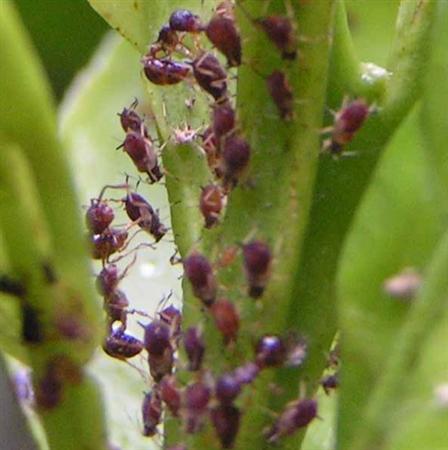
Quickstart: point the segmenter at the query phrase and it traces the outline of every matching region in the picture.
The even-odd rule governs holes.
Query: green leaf
[[[340,323],[342,331],[343,365],[343,381],[340,394],[340,403],[338,423],[338,446],[344,450],[359,428],[365,403],[378,377],[383,372],[383,363],[390,350],[390,346],[407,315],[410,306],[386,296],[382,287],[385,279],[400,272],[407,267],[415,267],[422,272],[443,229],[439,219],[437,198],[431,189],[419,132],[417,111],[414,111],[399,130],[388,147],[357,215],[342,258],[339,276]],[[406,160],[403,161],[403,149],[406,149]]]

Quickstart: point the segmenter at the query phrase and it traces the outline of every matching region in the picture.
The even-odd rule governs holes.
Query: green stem
[[[448,233],[445,234],[435,252],[426,274],[424,283],[421,293],[416,299],[407,319],[391,347],[388,359],[383,370],[383,374],[371,396],[364,415],[363,432],[358,434],[349,450],[378,450],[384,447],[390,429],[391,417],[394,412],[406,385],[404,381],[412,369],[418,362],[425,340],[443,316],[448,304],[448,281],[446,275],[448,268]]]

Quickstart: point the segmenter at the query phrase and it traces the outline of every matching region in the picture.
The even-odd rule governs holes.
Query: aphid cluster
[[[155,317],[133,310],[120,284],[132,265],[120,270],[117,262],[135,249],[127,250],[132,239],[132,230],[147,233],[151,238],[151,246],[158,243],[168,231],[149,202],[127,184],[109,187],[119,189],[122,194],[118,199],[104,199],[105,187],[98,198],[92,200],[85,215],[94,259],[102,261],[102,268],[97,277],[97,288],[103,299],[107,325],[107,336],[103,344],[104,351],[111,357],[124,361],[139,355],[145,358],[152,384],[142,399],[142,433],[149,437],[157,435],[164,415],[176,420],[186,436],[201,432],[207,423],[211,425],[222,448],[232,448],[237,437],[245,402],[259,373],[281,367],[300,366],[306,358],[307,346],[303,339],[291,335],[281,336],[261,330],[253,344],[253,356],[219,372],[207,360],[206,331],[213,327],[221,337],[223,351],[236,353],[243,320],[236,301],[232,300],[219,283],[216,272],[232,263],[240,254],[242,262],[241,271],[246,281],[245,294],[261,305],[275,261],[269,244],[261,239],[249,239],[239,246],[232,246],[212,264],[200,251],[193,250],[182,260],[185,276],[204,314],[201,322],[183,329],[181,312],[172,305],[160,308]],[[202,133],[202,148],[207,158],[213,182],[202,188],[199,205],[207,229],[220,222],[229,192],[241,181],[249,165],[251,149],[240,130],[237,117],[228,88],[228,68],[237,67],[242,63],[241,41],[230,1],[220,3],[209,21],[205,21],[189,10],[175,10],[142,60],[144,75],[153,83],[164,86],[186,81],[195,84],[212,99],[210,124]],[[164,175],[158,159],[158,151],[143,118],[136,111],[137,101],[119,114],[121,126],[126,134],[121,148],[131,159],[138,172],[147,175],[149,184],[158,182]],[[266,432],[266,440],[275,442],[309,423],[317,414],[317,403],[312,399],[301,399],[290,402]],[[287,21],[277,17],[268,17],[253,22],[269,37],[287,60],[295,57],[296,41]],[[283,119],[292,118],[292,92],[284,73],[275,70],[267,80],[268,89]],[[128,315],[133,313],[143,315],[143,336],[139,338],[127,333]],[[114,227],[115,213],[112,203],[121,205],[129,220],[125,225]],[[204,36],[227,60],[227,68],[204,44]],[[186,449],[182,443],[172,449]]]

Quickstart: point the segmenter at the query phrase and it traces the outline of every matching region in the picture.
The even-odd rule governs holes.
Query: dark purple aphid
[[[247,168],[250,160],[251,149],[247,141],[239,135],[233,135],[224,139],[222,151],[221,165],[220,168],[224,178],[224,182],[225,186],[235,186]]]
[[[317,402],[312,399],[302,399],[289,403],[277,419],[272,428],[268,431],[267,436],[268,442],[273,443],[277,441],[281,437],[290,435],[297,430],[306,426],[317,416]]]
[[[211,313],[214,319],[216,326],[221,333],[225,344],[229,344],[236,341],[238,334],[240,321],[238,312],[235,306],[231,301],[224,299],[220,299],[213,304],[211,308]]]
[[[109,264],[103,268],[96,278],[96,285],[98,292],[102,295],[106,297],[110,296],[116,289],[121,279],[118,268],[115,264]]]
[[[293,91],[284,73],[276,69],[266,80],[268,91],[276,106],[282,119],[289,120],[293,117],[294,102]]]
[[[368,116],[370,111],[369,106],[363,99],[357,99],[347,104],[336,114],[331,136],[329,140],[324,143],[324,147],[329,149],[332,154],[338,155],[342,153],[344,146],[350,142],[354,137],[356,133],[364,123]]]
[[[294,30],[290,19],[284,16],[272,16],[256,20],[256,23],[258,23],[272,42],[281,52],[282,58],[291,60],[296,58],[297,52],[297,42]]]
[[[232,374],[224,374],[217,380],[215,388],[215,395],[218,401],[223,405],[231,405],[235,399],[241,392],[241,384],[238,379]]]
[[[158,389],[162,400],[166,405],[174,417],[178,416],[181,405],[181,394],[179,389],[173,376],[164,376],[158,385]]]
[[[140,133],[132,131],[128,131],[125,139],[122,145],[123,150],[128,154],[139,172],[147,173],[150,181],[155,182],[159,181],[163,176],[158,163],[158,158],[151,140]]]
[[[226,98],[227,90],[227,74],[216,57],[210,53],[204,53],[197,57],[193,62],[193,72],[196,80],[201,88],[211,95],[216,101],[222,101]]]
[[[222,211],[225,206],[226,201],[226,197],[221,187],[213,184],[207,186],[202,188],[200,200],[200,210],[204,219],[206,228],[211,228],[219,222],[220,215]]]
[[[266,335],[261,338],[258,342],[255,349],[256,355],[256,363],[260,368],[271,367],[277,367],[282,366],[285,362],[287,358],[287,348],[284,342],[280,337],[273,335]]]
[[[233,448],[235,440],[239,430],[241,413],[240,413],[239,409],[231,405],[219,405],[212,410],[210,414],[212,423],[221,445],[223,449]]]
[[[339,385],[339,378],[337,374],[332,374],[325,376],[321,381],[321,385],[327,395],[329,395],[331,391],[332,390],[336,390]]]
[[[140,340],[129,334],[119,329],[119,330],[114,331],[108,336],[103,344],[103,350],[110,356],[117,359],[124,360],[131,358],[139,354],[143,349],[143,344]]]
[[[20,298],[25,296],[26,292],[26,289],[23,283],[7,275],[0,274],[0,292],[15,296]]]
[[[127,237],[128,239],[128,234],[126,230],[108,228],[101,234],[91,237],[92,251],[92,259],[99,259],[105,261],[113,254],[122,250],[126,243]]]
[[[44,337],[43,327],[41,322],[40,315],[39,311],[34,307],[27,302],[21,302],[21,308],[22,322],[21,335],[24,342],[30,344],[37,344],[43,341]]]
[[[245,269],[246,276],[249,286],[249,295],[254,298],[259,298],[263,293],[270,276],[271,272],[272,254],[267,244],[261,241],[256,240],[244,245],[243,246],[244,269]]]
[[[229,67],[239,66],[241,63],[241,39],[238,31],[232,18],[221,15],[215,15],[206,26],[205,31],[207,36],[210,41],[227,59]]]
[[[248,384],[252,383],[260,372],[260,367],[256,364],[252,362],[249,362],[235,369],[234,374],[233,372],[234,377],[239,384]]]
[[[185,392],[185,398],[184,402],[185,406],[185,431],[188,433],[196,433],[200,428],[203,421],[203,416],[207,409],[211,395],[211,390],[203,381],[199,381],[187,386]]]
[[[171,29],[177,31],[181,32],[198,33],[203,31],[203,26],[201,21],[199,17],[188,10],[180,9],[172,13],[169,19],[169,25]]]
[[[188,370],[192,371],[196,371],[200,369],[202,364],[203,357],[205,352],[205,343],[203,339],[201,331],[196,327],[188,328],[183,337],[183,342],[186,353],[189,361]]]
[[[171,347],[167,347],[161,355],[155,354],[148,354],[148,363],[150,371],[150,374],[156,383],[160,382],[165,376],[172,374],[174,365],[174,351]]]
[[[161,311],[159,313],[160,320],[167,324],[170,329],[170,334],[172,338],[175,342],[180,336],[181,332],[182,314],[180,310],[173,305],[168,305],[170,306],[166,307]]]
[[[163,355],[166,349],[171,349],[171,336],[170,327],[164,322],[160,320],[155,320],[144,327],[144,346],[148,353],[148,354],[160,356]]]
[[[90,205],[86,212],[85,218],[87,227],[91,233],[95,235],[100,234],[107,229],[112,222],[115,216],[114,210],[103,201],[99,200],[92,200]]]
[[[147,56],[142,59],[145,75],[148,80],[157,85],[171,85],[180,83],[188,77],[191,71],[190,65],[178,61],[174,61],[170,59],[159,59],[151,56]]]
[[[168,230],[161,222],[158,214],[146,200],[140,195],[134,192],[135,193],[129,193],[123,200],[128,217],[141,228],[151,234],[157,242],[165,235]]]
[[[217,142],[218,150],[221,146],[221,142],[222,138],[227,136],[235,131],[235,126],[236,122],[235,111],[229,103],[224,103],[226,104],[216,105],[213,109],[213,132]]]
[[[120,321],[125,328],[127,319],[127,309],[129,306],[129,302],[126,295],[122,290],[116,289],[109,296],[104,299],[104,309],[109,319],[110,325],[116,321]]]
[[[212,266],[207,259],[201,254],[199,252],[193,251],[184,261],[183,263],[185,274],[191,284],[194,295],[198,298],[207,306],[212,305],[216,297],[217,285]]]
[[[63,381],[58,371],[54,368],[53,364],[49,363],[42,377],[38,381],[36,385],[35,392],[36,403],[38,407],[47,410],[53,409],[59,405],[63,398]]]
[[[149,437],[156,435],[158,431],[157,428],[161,421],[162,413],[162,403],[159,395],[157,391],[153,390],[154,391],[146,393],[142,405],[143,435]]]

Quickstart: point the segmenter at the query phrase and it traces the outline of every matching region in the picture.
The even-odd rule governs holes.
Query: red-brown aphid
[[[176,383],[176,380],[174,376],[164,376],[160,382],[158,387],[162,401],[164,402],[174,417],[177,417],[181,406],[181,393],[179,388]]]
[[[227,101],[227,103],[215,105],[213,108],[213,117],[212,122],[213,132],[216,139],[216,146],[218,151],[222,150],[221,149],[221,143],[223,139],[231,134],[235,131],[236,121],[236,117],[235,112],[231,105]]]
[[[216,101],[222,101],[226,98],[227,92],[227,74],[216,57],[210,53],[203,53],[196,58],[193,62],[193,72],[196,80],[201,88],[211,95]]]
[[[147,173],[150,181],[155,182],[159,181],[163,175],[159,167],[157,155],[151,140],[138,132],[132,131],[128,131],[125,140],[121,146],[131,159],[139,172]]]
[[[133,222],[137,223],[139,227],[151,234],[157,242],[165,235],[168,230],[161,222],[158,214],[146,200],[140,195],[134,192],[128,194],[123,200],[126,212],[128,216]]]
[[[223,175],[225,188],[234,187],[237,183],[247,168],[250,160],[251,150],[249,143],[242,137],[238,135],[231,135],[224,139],[220,169]]]
[[[235,306],[231,301],[224,299],[220,299],[213,304],[210,310],[218,329],[221,333],[225,344],[229,344],[236,341],[238,334],[240,321],[239,314]]]
[[[126,243],[127,237],[128,239],[128,234],[126,230],[117,229],[113,228],[107,228],[102,234],[91,237],[92,251],[92,259],[99,259],[105,261],[113,254],[123,249]]]
[[[116,288],[109,296],[104,299],[104,309],[106,312],[110,325],[116,321],[120,321],[125,328],[127,321],[127,310],[129,306],[129,302],[124,292]]]
[[[86,212],[86,224],[89,230],[93,234],[100,234],[107,229],[112,222],[115,217],[114,211],[105,201],[96,199],[92,199],[89,207]]]
[[[159,393],[155,389],[151,392],[146,393],[142,405],[143,433],[144,436],[151,437],[157,434],[157,426],[160,424],[162,415],[162,404]]]
[[[200,209],[205,221],[205,227],[210,228],[217,224],[219,220],[220,215],[222,211],[225,206],[226,201],[226,197],[221,187],[213,184],[211,184],[202,188],[200,200]]]
[[[211,43],[227,58],[227,62],[229,67],[239,66],[241,63],[241,40],[240,35],[235,25],[234,19],[227,16],[216,14],[207,25],[205,29],[206,34]]]
[[[284,73],[276,69],[266,80],[268,91],[276,106],[282,119],[289,120],[293,117],[294,100],[293,96],[293,92]]]
[[[118,114],[120,118],[120,123],[122,127],[125,132],[132,130],[138,133],[142,133],[146,137],[148,137],[148,132],[143,120],[135,110],[135,108],[137,105],[137,100],[135,100],[129,108],[124,108],[121,113]]]
[[[255,20],[261,27],[271,41],[281,52],[282,58],[291,60],[296,58],[297,50],[297,42],[294,29],[291,21],[288,17],[282,16],[271,16]]]
[[[335,155],[339,155],[344,151],[344,146],[350,142],[354,137],[356,133],[364,123],[368,116],[370,111],[369,105],[362,99],[358,99],[350,102],[342,107],[342,109],[336,113],[335,119],[330,138],[324,142],[324,149]]]
[[[180,83],[188,77],[191,71],[191,69],[189,65],[185,63],[168,59],[158,59],[150,55],[143,58],[142,62],[144,68],[144,72],[149,81],[158,85],[171,85]]]
[[[254,298],[259,298],[263,293],[270,276],[271,272],[272,258],[272,254],[268,245],[262,241],[256,240],[243,245],[243,249],[244,267],[249,286],[249,295]]]
[[[207,306],[212,305],[216,298],[217,284],[213,270],[213,269],[207,258],[198,252],[194,251],[183,261],[185,274],[191,284],[194,295],[198,298]]]

